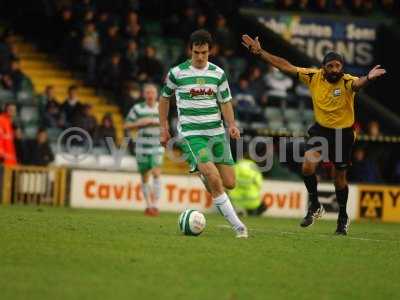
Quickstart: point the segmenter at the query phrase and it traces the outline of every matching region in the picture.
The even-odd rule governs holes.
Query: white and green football
[[[187,209],[179,215],[179,228],[181,232],[185,235],[197,236],[201,234],[203,231],[206,225],[206,220],[203,214],[200,212],[196,210],[192,209]]]

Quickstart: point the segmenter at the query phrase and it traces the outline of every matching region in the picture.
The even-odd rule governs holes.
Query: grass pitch
[[[290,220],[259,218],[246,219],[251,237],[247,240],[237,240],[221,216],[207,215],[207,228],[200,237],[184,237],[177,232],[177,214],[164,214],[157,218],[148,218],[137,212],[75,210],[64,208],[34,207],[0,207],[0,299],[7,299],[221,299],[400,299],[400,224],[360,223],[352,224],[349,237],[337,237],[332,234],[335,228],[335,222],[321,221],[308,230],[298,227],[299,220]]]

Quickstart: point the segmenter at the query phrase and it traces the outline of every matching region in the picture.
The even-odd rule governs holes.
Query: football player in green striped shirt
[[[161,132],[161,144],[165,147],[171,137],[169,131],[168,125],[169,99],[175,94],[178,116],[178,132],[182,141],[181,146],[184,156],[190,165],[192,171],[198,170],[206,182],[206,186],[213,198],[215,204],[220,213],[225,217],[235,231],[238,238],[247,238],[248,234],[246,226],[239,219],[225,190],[235,188],[235,176],[230,146],[225,136],[225,128],[221,117],[221,113],[227,125],[230,137],[237,140],[240,136],[240,132],[235,123],[232,105],[232,99],[227,79],[224,70],[208,61],[209,54],[212,46],[211,34],[204,30],[199,30],[192,33],[190,39],[190,44],[192,55],[190,59],[170,69],[167,75],[160,99],[159,107]]]
[[[158,91],[156,86],[152,84],[145,84],[143,90],[143,94],[146,102],[135,104],[126,117],[125,129],[134,129],[138,130],[136,142],[136,159],[138,164],[138,168],[142,179],[142,190],[147,206],[145,212],[146,215],[155,216],[159,214],[157,206],[161,192],[161,184],[160,177],[161,171],[160,167],[162,163],[164,150],[160,143],[160,131],[158,113]],[[151,174],[153,177],[153,186],[150,185],[150,180]]]

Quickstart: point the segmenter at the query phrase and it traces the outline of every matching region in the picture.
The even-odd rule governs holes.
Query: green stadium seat
[[[304,128],[303,123],[299,122],[289,122],[287,126],[288,129],[293,132],[303,132],[304,130]]]
[[[35,124],[28,124],[28,125],[24,127],[24,134],[25,138],[30,139],[34,139],[36,136],[38,130],[38,126]]]
[[[62,132],[62,129],[58,128],[47,128],[48,137],[51,142],[56,142],[58,138]]]
[[[161,22],[155,21],[148,21],[148,20],[143,23],[143,27],[146,33],[150,35],[162,35],[162,29],[160,23]]]
[[[269,121],[278,121],[283,122],[283,116],[282,111],[280,108],[272,107],[267,107],[264,112],[264,115],[268,122]]]
[[[285,127],[283,121],[279,120],[273,120],[268,123],[268,128],[272,130],[280,130],[285,129]]]
[[[27,124],[36,123],[39,121],[39,114],[38,110],[36,106],[22,106],[19,113],[20,119],[23,124]]]
[[[288,108],[284,110],[284,116],[287,122],[295,121],[301,121],[301,115],[299,110],[297,109],[292,108]]]
[[[307,109],[303,111],[303,121],[307,124],[312,124],[314,121],[314,114],[313,110]]]

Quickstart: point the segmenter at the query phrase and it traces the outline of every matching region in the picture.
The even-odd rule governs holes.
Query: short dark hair
[[[209,48],[211,48],[213,43],[211,34],[208,31],[201,29],[193,32],[190,36],[190,43],[189,41],[190,48],[193,48],[193,45],[201,45],[208,44],[209,46]]]
[[[70,87],[69,85],[68,92],[70,92],[78,89],[79,88],[75,85],[71,85]]]

